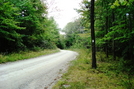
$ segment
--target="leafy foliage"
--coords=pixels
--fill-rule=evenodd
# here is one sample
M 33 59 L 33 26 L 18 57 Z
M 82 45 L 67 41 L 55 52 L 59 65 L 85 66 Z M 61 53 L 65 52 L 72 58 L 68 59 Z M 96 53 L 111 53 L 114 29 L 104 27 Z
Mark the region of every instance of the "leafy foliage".
M 130 63 L 134 62 L 132 56 L 134 56 L 133 50 L 134 50 L 133 44 L 134 46 L 133 37 L 133 32 L 134 28 L 132 19 L 134 18 L 134 14 L 133 13 L 134 9 L 132 8 L 133 6 L 133 0 L 132 1 L 122 0 L 113 0 L 104 2 L 104 0 L 97 0 L 96 3 L 96 26 L 99 26 L 97 27 L 96 28 L 97 32 L 96 36 L 99 37 L 96 39 L 102 39 L 97 41 L 100 41 L 98 42 L 99 48 L 106 52 L 106 48 L 108 54 L 113 54 L 114 57 L 112 59 L 116 60 L 116 57 L 122 57 L 122 61 L 121 59 L 119 60 L 122 65 L 123 71 L 125 71 L 128 73 L 132 74 L 132 70 L 134 70 L 134 68 L 133 64 Z M 101 16 L 98 15 L 102 14 L 101 15 Z M 103 24 L 102 22 L 103 19 Z
M 1 38 L 0 49 L 2 51 L 10 51 L 14 49 L 17 50 L 15 49 L 23 46 L 22 39 L 22 35 L 19 33 L 17 32 L 20 31 L 25 28 L 23 28 L 19 26 L 20 23 L 19 22 L 15 20 L 14 16 L 18 16 L 18 10 L 15 6 L 14 8 L 14 5 L 9 2 L 7 2 L 1 1 L 0 16 L 0 40 Z
M 58 31 L 59 29 L 57 25 L 54 20 L 55 19 L 49 18 L 47 16 L 47 8 L 45 3 L 39 0 L 3 0 L 5 1 L 0 0 L 0 5 L 1 3 L 0 10 L 0 38 L 2 42 L 0 44 L 0 52 L 10 52 L 22 50 L 31 49 L 33 50 L 39 48 L 55 48 L 59 38 L 59 34 Z
M 88 30 L 84 28 L 83 23 L 84 25 L 82 18 L 78 18 L 80 19 L 76 19 L 75 21 L 71 22 L 68 23 L 63 30 L 66 34 L 65 40 L 65 44 L 67 48 L 70 47 L 78 48 L 85 47 L 89 47 L 89 43 L 88 39 L 89 41 L 89 36 L 86 36 L 90 33 L 89 32 Z
M 118 70 L 120 70 L 119 72 L 128 74 L 129 77 L 133 76 L 134 72 L 133 73 L 134 67 L 133 62 L 134 62 L 133 58 L 134 54 L 134 40 L 133 42 L 134 34 L 134 25 L 133 27 L 134 11 L 133 7 L 134 5 L 134 0 L 96 0 L 95 3 L 95 26 L 96 38 L 97 42 L 96 43 L 97 47 L 97 51 L 101 52 L 105 52 L 107 60 L 106 61 L 108 62 L 115 61 L 115 65 L 117 66 L 113 66 Z M 81 3 L 81 8 L 80 10 L 76 10 L 82 15 L 82 18 L 88 23 L 84 23 L 83 27 L 89 27 L 89 17 L 90 15 L 89 10 L 91 9 L 90 6 L 90 2 L 87 1 L 89 0 L 83 0 L 82 5 Z M 128 86 L 129 88 L 127 89 L 132 89 Z M 100 59 L 104 61 L 106 60 Z M 117 69 L 118 68 L 120 69 Z

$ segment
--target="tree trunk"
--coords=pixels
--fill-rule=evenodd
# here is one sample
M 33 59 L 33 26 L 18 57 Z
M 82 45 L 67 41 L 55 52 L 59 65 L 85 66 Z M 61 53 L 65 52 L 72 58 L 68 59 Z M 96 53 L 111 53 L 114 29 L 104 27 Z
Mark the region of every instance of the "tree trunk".
M 106 18 L 106 35 L 108 32 L 109 24 L 108 15 Z M 106 56 L 108 59 L 108 41 L 106 41 L 105 48 Z M 107 11 L 107 13 L 108 13 L 108 12 Z
M 114 60 L 116 60 L 115 49 L 115 39 L 114 41 L 115 35 L 113 35 L 113 38 L 112 47 L 113 59 Z M 113 10 L 112 14 L 112 18 L 113 22 L 115 21 L 115 15 Z M 114 27 L 114 23 L 112 24 Z
M 95 69 L 97 68 L 96 61 L 96 53 L 95 42 L 95 38 L 94 25 L 94 4 L 95 0 L 91 0 L 91 17 L 90 15 L 91 21 L 91 36 L 92 50 L 92 68 L 96 68 Z
M 129 57 L 131 61 L 133 59 L 132 54 L 133 56 L 133 47 L 132 42 L 134 42 L 130 39 L 132 38 L 129 38 Z M 131 19 L 132 16 L 130 12 L 129 14 L 129 32 L 131 35 L 132 29 L 132 17 Z

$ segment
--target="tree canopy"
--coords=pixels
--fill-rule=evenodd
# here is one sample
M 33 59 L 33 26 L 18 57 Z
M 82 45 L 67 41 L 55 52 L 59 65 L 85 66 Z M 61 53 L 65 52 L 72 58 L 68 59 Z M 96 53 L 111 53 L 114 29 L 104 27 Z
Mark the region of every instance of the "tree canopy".
M 133 58 L 134 54 L 134 42 L 133 40 L 134 36 L 133 32 L 134 28 L 133 23 L 134 15 L 133 11 L 134 12 L 133 6 L 134 4 L 134 0 L 109 0 L 111 1 L 105 0 L 96 0 L 95 3 L 95 23 L 94 27 L 95 29 L 96 43 L 96 47 L 97 51 L 105 52 L 107 56 L 108 59 L 109 55 L 112 55 L 112 57 L 110 61 L 114 60 L 115 61 L 119 61 L 122 67 L 121 68 L 122 71 L 126 71 L 127 72 L 132 73 L 132 70 L 134 70 L 134 67 L 132 63 L 134 62 Z M 82 25 L 84 29 L 88 29 L 89 31 L 86 32 L 90 32 L 90 20 L 91 12 L 90 14 L 91 8 L 91 2 L 88 1 L 90 0 L 83 0 L 80 6 L 82 7 L 76 11 L 81 14 L 81 17 L 83 21 L 84 25 Z M 71 31 L 75 32 L 76 30 L 75 31 L 71 30 L 70 33 Z M 91 41 L 89 40 L 88 40 L 89 42 Z M 90 36 L 90 33 L 89 34 Z M 119 58 L 121 59 L 118 59 Z
M 1 3 L 0 10 L 0 40 L 1 38 L 0 47 L 0 52 L 10 52 L 22 50 L 29 49 L 36 49 L 37 47 L 42 48 L 55 48 L 57 40 L 58 40 L 59 34 L 58 30 L 59 30 L 58 26 L 54 20 L 55 19 L 49 18 L 48 19 L 47 12 L 47 7 L 45 3 L 39 0 L 4 0 L 0 0 L 0 5 Z

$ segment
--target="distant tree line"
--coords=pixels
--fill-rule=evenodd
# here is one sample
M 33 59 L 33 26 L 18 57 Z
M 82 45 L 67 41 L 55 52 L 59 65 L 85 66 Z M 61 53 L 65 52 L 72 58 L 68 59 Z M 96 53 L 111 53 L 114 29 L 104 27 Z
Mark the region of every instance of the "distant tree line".
M 37 50 L 41 48 L 55 48 L 57 43 L 59 39 L 59 30 L 58 26 L 52 17 L 50 18 L 48 18 L 47 13 L 47 8 L 46 3 L 45 3 L 41 0 L 0 0 L 0 41 L 1 39 L 0 46 L 0 52 L 7 52 L 7 53 L 30 49 L 31 50 Z
M 89 33 L 90 33 L 88 29 L 87 29 L 83 26 L 85 22 L 82 21 L 85 21 L 80 18 L 77 18 L 79 19 L 75 19 L 74 21 L 68 23 L 68 24 L 61 30 L 66 33 L 63 38 L 63 35 L 61 38 L 62 42 L 61 40 L 63 46 L 61 47 L 64 48 L 71 48 L 69 47 L 78 48 L 82 48 L 80 47 L 84 48 L 82 47 L 87 48 L 89 47 L 89 41 L 87 40 L 90 40 L 90 36 L 86 34 Z

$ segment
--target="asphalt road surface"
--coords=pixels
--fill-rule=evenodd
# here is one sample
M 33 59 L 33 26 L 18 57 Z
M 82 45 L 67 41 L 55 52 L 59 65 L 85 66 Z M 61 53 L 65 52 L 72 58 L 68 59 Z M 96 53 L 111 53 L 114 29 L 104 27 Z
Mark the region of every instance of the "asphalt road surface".
M 36 58 L 33 58 L 25 60 L 14 62 L 12 62 L 4 64 L 0 64 L 0 89 L 51 89 L 51 87 L 54 83 L 62 74 L 63 71 L 67 69 L 68 65 L 68 64 L 70 61 L 75 59 L 78 54 L 76 52 L 64 50 L 61 50 L 60 52 L 45 56 L 41 56 Z

